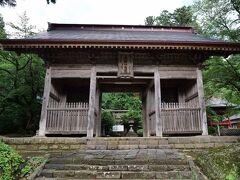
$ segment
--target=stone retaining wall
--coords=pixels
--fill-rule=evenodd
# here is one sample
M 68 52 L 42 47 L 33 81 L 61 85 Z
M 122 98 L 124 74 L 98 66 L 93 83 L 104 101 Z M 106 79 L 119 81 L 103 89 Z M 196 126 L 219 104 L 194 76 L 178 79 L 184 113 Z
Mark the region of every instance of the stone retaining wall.
M 81 138 L 66 138 L 46 137 L 32 137 L 18 138 L 14 138 L 0 137 L 1 140 L 7 144 L 11 146 L 19 152 L 24 156 L 39 155 L 47 154 L 48 153 L 52 155 L 60 155 L 63 153 L 80 149 L 85 149 L 87 144 L 87 139 Z
M 87 149 L 117 149 L 121 150 L 128 149 L 145 149 L 174 148 L 182 150 L 191 151 L 201 150 L 212 147 L 217 147 L 224 146 L 236 143 L 240 143 L 240 136 L 223 136 L 219 137 L 215 136 L 195 136 L 191 137 L 165 137 L 161 138 L 155 137 L 143 138 L 139 137 L 103 138 L 95 138 L 89 139 L 85 138 L 47 137 L 34 137 L 18 138 L 14 138 L 0 137 L 2 141 L 10 145 L 24 156 L 29 155 L 37 155 L 44 154 L 48 153 L 54 155 L 60 155 L 67 152 L 72 151 Z

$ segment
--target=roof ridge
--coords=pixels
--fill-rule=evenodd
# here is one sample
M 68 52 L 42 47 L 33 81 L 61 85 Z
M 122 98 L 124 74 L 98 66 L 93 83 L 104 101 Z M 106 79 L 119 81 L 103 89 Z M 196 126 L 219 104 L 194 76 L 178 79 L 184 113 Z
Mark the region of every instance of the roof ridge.
M 181 32 L 196 33 L 193 27 L 185 26 L 155 26 L 137 25 L 133 25 L 107 24 L 68 24 L 54 23 L 50 23 L 49 21 L 48 26 L 48 31 L 59 30 L 68 30 L 72 29 L 76 30 L 80 29 L 103 30 L 123 30 L 140 31 L 138 30 L 147 31 L 168 31 Z

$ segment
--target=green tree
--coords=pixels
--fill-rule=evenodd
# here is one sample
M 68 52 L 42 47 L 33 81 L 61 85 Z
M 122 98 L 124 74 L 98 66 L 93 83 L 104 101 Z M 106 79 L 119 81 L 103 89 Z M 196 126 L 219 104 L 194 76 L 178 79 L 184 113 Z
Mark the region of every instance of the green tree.
M 193 12 L 191 6 L 184 6 L 180 8 L 175 9 L 172 15 L 173 17 L 173 22 L 174 20 L 173 24 L 179 26 L 186 26 L 195 25 L 194 22 L 195 24 L 195 19 L 193 15 Z
M 236 104 L 240 103 L 240 55 L 236 55 L 228 58 L 218 57 L 212 57 L 208 60 L 205 63 L 205 67 L 203 72 L 204 78 L 204 84 L 206 95 L 206 97 L 210 97 L 215 96 L 223 98 L 229 101 L 229 102 L 236 103 Z
M 16 0 L 0 0 L 0 6 L 11 6 L 12 7 L 16 6 Z
M 0 54 L 0 129 L 0 133 L 15 132 L 15 133 L 19 130 L 23 130 L 32 131 L 32 134 L 37 129 L 41 107 L 41 97 L 43 89 L 44 73 L 43 61 L 38 57 L 36 55 L 26 54 L 17 55 L 16 53 L 4 51 L 1 51 Z M 13 27 L 19 27 L 15 30 L 20 37 L 25 37 L 32 32 L 31 26 L 25 22 L 24 27 L 16 26 Z M 25 29 L 24 32 L 20 30 Z
M 169 26 L 193 26 L 199 29 L 199 27 L 196 21 L 196 19 L 193 13 L 192 7 L 190 6 L 183 6 L 183 7 L 175 9 L 173 13 L 169 12 L 170 11 L 164 10 L 162 11 L 159 16 L 153 17 L 154 16 L 149 16 L 145 19 L 145 23 L 146 25 L 150 25 Z
M 173 23 L 174 19 L 173 14 L 166 10 L 165 10 L 161 12 L 160 15 L 155 18 L 155 21 L 156 25 L 167 26 L 171 26 L 175 24 Z
M 26 38 L 35 34 L 36 34 L 36 26 L 30 24 L 29 20 L 31 19 L 27 16 L 27 14 L 25 10 L 22 15 L 19 16 L 19 22 L 17 24 L 9 23 L 7 24 L 12 28 L 13 32 L 11 35 L 12 37 L 17 38 Z
M 155 16 L 149 16 L 147 17 L 146 17 L 145 21 L 145 25 L 151 26 L 154 25 L 155 18 L 153 17 Z
M 239 11 L 240 7 L 240 0 L 198 0 L 194 5 L 194 12 L 201 27 L 202 31 L 205 36 L 236 42 L 240 42 L 240 15 Z M 238 104 L 240 101 L 240 55 L 233 55 L 226 58 L 222 57 L 212 57 L 204 63 L 205 67 L 203 72 L 204 78 L 204 83 L 205 91 L 207 98 L 209 97 L 216 96 L 225 99 L 230 102 Z
M 204 34 L 210 37 L 220 38 L 221 39 L 235 41 L 239 41 L 240 39 L 240 1 L 238 0 L 200 0 L 196 1 L 193 7 L 196 16 L 202 28 Z
M 7 38 L 7 34 L 5 30 L 5 24 L 2 16 L 0 13 L 0 39 L 6 39 Z

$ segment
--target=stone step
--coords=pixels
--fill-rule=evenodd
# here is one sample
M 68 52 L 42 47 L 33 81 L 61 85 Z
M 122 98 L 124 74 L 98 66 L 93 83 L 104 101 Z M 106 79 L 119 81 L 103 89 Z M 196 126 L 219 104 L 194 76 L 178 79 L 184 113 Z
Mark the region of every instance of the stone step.
M 46 164 L 45 167 L 45 169 L 64 170 L 89 170 L 108 171 L 172 171 L 176 170 L 181 171 L 190 170 L 189 165 L 105 165 L 107 166 L 95 165 L 77 164 Z
M 72 170 L 50 170 L 46 169 L 42 171 L 41 177 L 52 178 L 64 178 L 68 179 L 72 178 L 85 179 L 173 179 L 171 178 L 178 179 L 183 179 L 183 178 L 187 179 L 191 179 L 192 174 L 191 171 L 171 171 L 165 172 L 147 171 L 149 172 L 142 171 L 138 172 L 130 171 L 92 171 L 80 170 L 76 171 Z
M 34 179 L 37 180 L 66 180 L 66 178 L 50 178 L 42 177 L 38 177 Z M 192 180 L 192 178 L 186 178 L 188 179 L 182 178 L 181 180 Z M 79 179 L 73 178 L 67 178 L 70 180 L 79 180 Z M 140 180 L 138 179 L 124 179 L 127 180 Z M 172 179 L 170 180 L 179 180 L 179 179 L 170 178 Z M 82 180 L 90 180 L 88 179 L 81 179 Z M 116 180 L 114 179 L 107 179 L 110 180 Z M 94 180 L 93 178 L 92 180 Z
M 53 164 L 78 164 L 97 165 L 104 165 L 102 166 L 111 165 L 143 165 L 147 164 L 152 165 L 188 165 L 188 161 L 181 159 L 175 159 L 177 158 L 171 159 L 150 159 L 146 160 L 142 159 L 102 159 L 94 159 L 74 158 L 70 158 L 66 157 L 68 158 L 54 158 L 50 159 L 50 163 Z

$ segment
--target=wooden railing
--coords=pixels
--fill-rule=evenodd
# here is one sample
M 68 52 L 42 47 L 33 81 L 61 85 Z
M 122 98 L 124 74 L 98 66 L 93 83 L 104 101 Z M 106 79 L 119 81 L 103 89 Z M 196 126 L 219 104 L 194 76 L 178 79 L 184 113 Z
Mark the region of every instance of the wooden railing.
M 163 133 L 167 134 L 178 133 L 195 133 L 199 132 L 200 133 L 202 129 L 201 126 L 200 108 L 197 104 L 187 103 L 162 103 L 161 106 L 161 116 L 163 124 Z
M 80 103 L 82 102 L 74 103 L 62 103 L 50 102 L 47 108 L 47 115 L 46 132 L 50 134 L 86 134 L 88 121 L 88 112 L 89 106 L 88 108 L 88 103 Z

